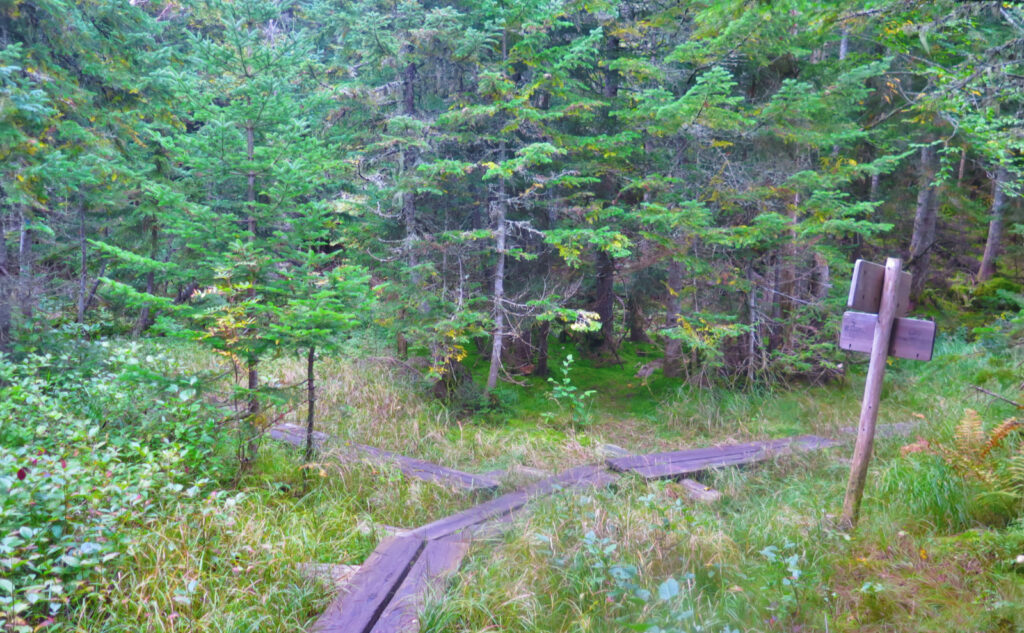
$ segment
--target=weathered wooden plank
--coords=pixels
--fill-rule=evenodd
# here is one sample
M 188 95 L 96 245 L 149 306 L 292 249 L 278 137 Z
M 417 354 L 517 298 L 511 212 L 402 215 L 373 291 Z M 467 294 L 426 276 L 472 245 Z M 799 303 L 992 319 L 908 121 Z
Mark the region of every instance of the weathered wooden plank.
M 847 307 L 854 311 L 877 314 L 880 306 L 884 278 L 885 266 L 876 263 L 858 259 L 855 263 Z M 896 317 L 905 316 L 909 311 L 912 274 L 904 271 L 901 275 L 898 284 L 896 299 Z
M 472 491 L 481 490 L 488 491 L 496 489 L 500 483 L 495 478 L 465 472 L 367 445 L 357 444 L 343 444 L 320 432 L 314 432 L 314 444 L 319 448 L 332 444 L 337 444 L 338 448 L 355 451 L 378 461 L 394 463 L 403 473 L 411 477 L 438 484 L 451 486 Z M 301 447 L 305 447 L 305 429 L 293 424 L 279 424 L 268 431 L 271 438 Z
M 927 361 L 932 358 L 936 331 L 935 322 L 920 319 L 896 318 L 893 323 L 889 346 L 888 355 L 903 358 Z M 849 311 L 844 313 L 841 327 L 839 347 L 845 350 L 870 353 L 874 336 L 874 331 L 878 318 L 876 314 Z
M 562 489 L 606 485 L 619 477 L 597 465 L 574 468 L 516 491 L 410 531 L 403 536 L 386 539 L 350 580 L 350 591 L 333 603 L 311 630 L 315 633 L 368 633 L 372 631 L 382 633 L 409 629 L 389 628 L 393 625 L 404 627 L 414 620 L 420 606 L 419 578 L 414 578 L 405 587 L 405 579 L 414 574 L 434 577 L 440 573 L 431 573 L 430 569 L 445 569 L 444 561 L 457 565 L 456 554 L 461 546 L 455 544 L 478 531 L 485 523 L 508 518 L 530 500 Z M 410 556 L 408 550 L 392 554 L 386 550 L 396 546 L 388 544 L 394 539 L 406 539 L 413 543 L 426 544 Z M 430 559 L 418 564 L 427 551 L 434 551 Z M 403 563 L 405 570 L 400 577 L 395 574 Z M 431 544 L 436 542 L 445 543 L 435 550 Z M 385 614 L 388 620 L 379 625 Z M 372 590 L 378 584 L 380 589 Z
M 525 505 L 530 499 L 552 493 L 559 489 L 591 486 L 598 487 L 606 485 L 618 477 L 595 464 L 571 469 L 517 491 L 508 494 L 417 528 L 411 534 L 428 540 L 441 538 L 453 534 L 465 531 L 471 531 L 480 524 L 506 516 Z
M 617 467 L 617 469 L 633 472 L 647 479 L 677 477 L 732 465 L 740 465 L 765 460 L 778 455 L 784 455 L 797 450 L 810 450 L 836 445 L 833 441 L 814 436 L 800 436 L 761 442 L 676 452 L 647 456 L 655 458 L 646 462 L 631 461 L 625 468 Z
M 419 629 L 419 615 L 422 611 L 429 593 L 443 589 L 444 580 L 457 570 L 459 565 L 469 548 L 469 542 L 456 536 L 451 536 L 427 542 L 423 550 L 377 621 L 370 630 L 370 633 L 416 633 Z
M 717 501 L 721 496 L 720 492 L 701 483 L 693 479 L 684 478 L 679 483 L 685 494 L 693 500 L 704 503 L 711 503 Z
M 784 454 L 776 451 L 752 450 L 709 457 L 687 461 L 654 464 L 647 466 L 634 468 L 629 470 L 646 479 L 657 479 L 677 477 L 684 475 L 691 475 L 728 466 L 735 466 L 762 461 L 773 455 Z
M 351 447 L 360 452 L 383 461 L 393 461 L 403 473 L 412 477 L 441 484 L 453 485 L 469 490 L 492 490 L 498 487 L 499 483 L 495 478 L 460 471 L 422 460 L 405 456 L 383 449 L 360 444 L 352 444 Z
M 332 602 L 310 630 L 314 633 L 362 633 L 375 623 L 416 560 L 425 544 L 421 538 L 404 535 L 385 538 L 355 574 L 350 579 L 347 590 L 343 592 Z
M 598 450 L 605 455 L 615 458 L 633 456 L 633 452 L 614 444 L 604 444 L 598 447 Z
M 291 444 L 298 447 L 305 447 L 306 439 L 306 433 L 304 429 L 296 425 L 288 424 L 281 424 L 269 429 L 268 434 L 271 438 L 280 441 Z M 314 447 L 321 448 L 327 443 L 330 438 L 327 434 L 316 431 L 313 432 Z
M 755 451 L 764 448 L 782 447 L 793 441 L 799 441 L 804 435 L 799 438 L 786 438 L 737 444 L 732 444 L 647 454 L 618 458 L 611 458 L 605 461 L 609 467 L 618 471 L 625 471 L 633 468 L 709 457 L 723 456 L 728 454 Z

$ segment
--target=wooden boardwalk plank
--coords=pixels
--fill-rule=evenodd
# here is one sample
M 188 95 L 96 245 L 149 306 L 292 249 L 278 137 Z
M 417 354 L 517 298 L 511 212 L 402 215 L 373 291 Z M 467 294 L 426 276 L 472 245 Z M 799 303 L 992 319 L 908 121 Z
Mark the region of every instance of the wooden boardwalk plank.
M 809 435 L 765 441 L 722 446 L 611 459 L 607 460 L 609 467 L 615 470 L 633 472 L 649 479 L 672 477 L 696 473 L 725 466 L 746 464 L 765 460 L 774 456 L 788 454 L 796 450 L 812 450 L 835 445 L 835 441 Z
M 310 630 L 314 633 L 362 633 L 373 626 L 408 573 L 425 545 L 422 539 L 405 535 L 389 537 L 383 540 L 349 581 L 348 588 L 332 602 Z
M 347 591 L 333 602 L 310 630 L 314 633 L 413 633 L 418 627 L 418 618 L 429 591 L 457 569 L 468 548 L 468 538 L 492 526 L 509 520 L 532 499 L 550 494 L 560 489 L 606 486 L 619 476 L 599 465 L 587 465 L 571 469 L 518 490 L 396 536 L 385 538 L 351 579 Z M 767 441 L 608 459 L 607 465 L 616 470 L 634 472 L 648 478 L 674 477 L 709 469 L 758 461 L 800 450 L 809 450 L 835 445 L 834 441 L 814 436 L 801 436 Z M 272 436 L 294 444 L 304 445 L 305 435 L 302 429 L 293 425 L 281 425 L 271 431 Z M 689 480 L 683 480 L 691 495 L 712 497 L 718 493 Z M 393 453 L 365 446 L 374 457 L 392 459 Z M 324 444 L 331 440 L 328 436 L 321 434 L 313 439 Z
M 296 425 L 288 424 L 281 424 L 269 429 L 268 435 L 273 439 L 291 444 L 297 447 L 304 448 L 306 443 L 306 433 L 304 429 Z M 325 433 L 314 431 L 313 435 L 314 445 L 317 448 L 321 448 L 327 443 L 329 436 Z
M 679 482 L 685 494 L 693 500 L 704 503 L 711 503 L 721 499 L 721 494 L 719 491 L 709 487 L 693 479 L 686 478 Z
M 413 630 L 427 590 L 436 582 L 455 570 L 468 548 L 468 538 L 489 521 L 505 521 L 531 499 L 555 492 L 560 489 L 607 485 L 619 477 L 596 464 L 572 469 L 513 492 L 397 536 L 387 537 L 349 580 L 348 590 L 338 597 L 310 629 L 311 633 L 394 633 Z
M 653 464 L 648 466 L 634 468 L 630 470 L 646 479 L 658 479 L 697 474 L 706 471 L 724 467 L 740 465 L 762 461 L 773 455 L 783 454 L 781 452 L 745 451 L 685 461 Z
M 779 447 L 788 445 L 791 441 L 802 439 L 800 438 L 784 438 L 780 439 L 736 444 L 731 444 L 676 451 L 627 456 L 626 457 L 611 458 L 605 461 L 613 470 L 624 471 L 634 468 L 679 461 L 684 461 L 733 453 L 756 451 L 768 447 Z
M 360 444 L 343 445 L 338 441 L 339 448 L 352 450 L 378 461 L 393 463 L 407 476 L 442 485 L 446 485 L 470 491 L 493 491 L 500 485 L 496 478 L 460 471 L 422 460 L 401 455 L 387 450 Z M 293 424 L 280 424 L 270 429 L 268 433 L 271 438 L 304 448 L 306 439 L 305 429 Z M 319 449 L 330 444 L 332 438 L 324 433 L 314 432 L 314 443 Z
M 468 531 L 488 521 L 505 517 L 526 504 L 530 499 L 552 493 L 558 489 L 592 486 L 597 487 L 606 485 L 618 477 L 598 465 L 588 465 L 571 469 L 527 487 L 425 525 L 412 531 L 411 534 L 427 539 L 437 539 L 463 531 Z
M 469 548 L 469 542 L 455 535 L 427 542 L 419 557 L 377 621 L 370 630 L 370 633 L 416 633 L 419 629 L 419 616 L 424 607 L 429 593 L 443 590 L 444 580 L 455 572 Z

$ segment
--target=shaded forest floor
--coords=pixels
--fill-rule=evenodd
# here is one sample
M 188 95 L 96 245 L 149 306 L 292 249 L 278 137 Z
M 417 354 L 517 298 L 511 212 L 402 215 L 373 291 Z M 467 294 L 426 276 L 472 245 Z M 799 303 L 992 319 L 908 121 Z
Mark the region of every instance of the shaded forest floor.
M 471 472 L 510 471 L 502 490 L 519 486 L 537 475 L 603 459 L 602 444 L 614 443 L 636 453 L 812 432 L 843 441 L 840 447 L 712 474 L 704 482 L 724 493 L 716 504 L 694 504 L 675 483 L 623 478 L 614 488 L 583 494 L 566 492 L 538 502 L 499 538 L 476 543 L 447 593 L 431 602 L 423 619 L 424 632 L 741 631 L 1024 631 L 1024 569 L 1013 561 L 1024 552 L 1020 497 L 959 475 L 937 452 L 956 445 L 955 429 L 969 407 L 977 410 L 987 429 L 1015 413 L 1012 406 L 970 391 L 972 383 L 1013 395 L 1017 358 L 972 343 L 940 341 L 933 363 L 894 362 L 887 376 L 879 423 L 920 422 L 911 436 L 878 439 L 859 528 L 851 537 L 832 528 L 842 503 L 853 437 L 840 431 L 856 422 L 864 370 L 854 366 L 842 385 L 745 392 L 672 387 L 663 377 L 644 382 L 633 377 L 635 366 L 595 368 L 580 359 L 568 375 L 581 390 L 594 390 L 585 428 L 573 428 L 569 411 L 550 398 L 551 384 L 532 377 L 530 387 L 502 387 L 503 410 L 463 419 L 421 396 L 416 386 L 372 361 L 325 359 L 320 365 L 319 430 L 353 441 L 367 443 Z M 391 467 L 327 460 L 304 469 L 297 451 L 265 439 L 257 464 L 241 481 L 208 481 L 195 496 L 164 504 L 158 514 L 126 526 L 133 541 L 93 595 L 53 622 L 52 631 L 296 631 L 311 623 L 331 599 L 332 587 L 303 575 L 303 563 L 360 564 L 391 527 L 412 528 L 478 502 L 483 498 L 408 478 Z M 280 359 L 264 372 L 283 385 L 298 383 L 304 367 L 299 360 Z M 183 375 L 212 367 L 185 348 L 161 351 Z M 923 438 L 935 449 L 903 455 L 900 448 Z M 555 377 L 567 349 L 555 348 L 552 363 Z M 297 412 L 282 419 L 300 422 Z

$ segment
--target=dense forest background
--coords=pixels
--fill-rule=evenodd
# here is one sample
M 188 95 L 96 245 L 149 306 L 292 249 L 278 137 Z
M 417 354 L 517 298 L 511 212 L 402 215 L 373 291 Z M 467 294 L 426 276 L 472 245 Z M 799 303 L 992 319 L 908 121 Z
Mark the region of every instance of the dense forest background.
M 257 408 L 260 359 L 276 350 L 330 345 L 355 327 L 387 329 L 401 358 L 419 357 L 445 397 L 479 398 L 459 364 L 470 352 L 491 359 L 483 391 L 516 374 L 546 374 L 549 336 L 573 339 L 582 353 L 616 363 L 621 341 L 654 341 L 663 352 L 642 370 L 703 384 L 826 379 L 837 372 L 836 318 L 853 259 L 901 255 L 914 275 L 914 304 L 939 315 L 962 308 L 1017 309 L 1020 286 L 1021 54 L 1024 17 L 1019 6 L 999 3 L 519 2 L 119 2 L 8 2 L 0 18 L 3 46 L 0 201 L 0 349 L 32 349 L 35 334 L 76 323 L 90 331 L 191 336 L 235 357 Z

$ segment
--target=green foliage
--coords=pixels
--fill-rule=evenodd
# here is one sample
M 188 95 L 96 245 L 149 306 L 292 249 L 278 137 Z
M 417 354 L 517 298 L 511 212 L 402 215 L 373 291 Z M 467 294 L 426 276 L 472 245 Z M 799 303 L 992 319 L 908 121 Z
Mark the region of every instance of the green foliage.
M 561 369 L 562 377 L 559 381 L 552 377 L 547 378 L 552 387 L 550 397 L 561 407 L 569 410 L 571 424 L 577 428 L 585 428 L 591 420 L 590 401 L 595 394 L 596 390 L 580 390 L 578 386 L 574 384 L 570 375 L 574 360 L 571 353 L 563 359 Z
M 214 476 L 219 476 L 216 446 L 220 436 L 208 412 L 197 402 L 198 380 L 168 375 L 170 358 L 142 354 L 138 348 L 118 347 L 103 342 L 52 355 L 29 355 L 16 364 L 0 355 L 0 568 L 4 569 L 0 586 L 0 623 L 13 631 L 32 630 L 28 623 L 63 616 L 71 605 L 107 599 L 109 577 L 136 537 L 139 522 L 157 516 L 180 500 L 195 499 Z

